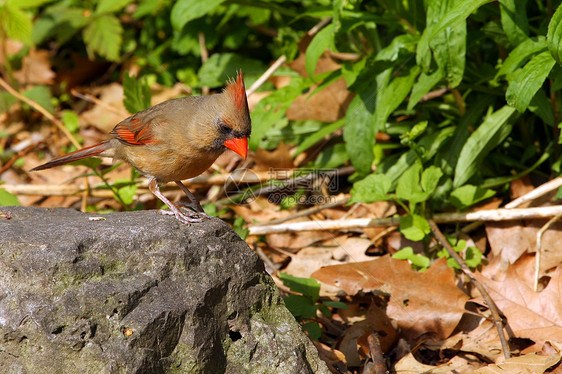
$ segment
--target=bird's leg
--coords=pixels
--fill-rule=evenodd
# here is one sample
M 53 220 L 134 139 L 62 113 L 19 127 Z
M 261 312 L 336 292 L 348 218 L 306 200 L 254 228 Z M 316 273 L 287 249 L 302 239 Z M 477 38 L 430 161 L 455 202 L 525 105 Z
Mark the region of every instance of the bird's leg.
M 188 207 L 192 208 L 198 212 L 203 214 L 206 215 L 205 211 L 204 211 L 199 202 L 195 197 L 189 190 L 180 180 L 176 181 L 175 182 L 186 195 L 190 201 L 190 203 L 181 203 Z
M 149 190 L 157 197 L 168 206 L 170 210 L 159 210 L 159 213 L 167 215 L 173 215 L 181 222 L 185 224 L 198 223 L 204 221 L 208 217 L 199 217 L 200 213 L 196 213 L 197 217 L 191 216 L 181 212 L 177 207 L 173 204 L 161 193 L 157 180 L 154 178 L 150 178 L 149 183 Z

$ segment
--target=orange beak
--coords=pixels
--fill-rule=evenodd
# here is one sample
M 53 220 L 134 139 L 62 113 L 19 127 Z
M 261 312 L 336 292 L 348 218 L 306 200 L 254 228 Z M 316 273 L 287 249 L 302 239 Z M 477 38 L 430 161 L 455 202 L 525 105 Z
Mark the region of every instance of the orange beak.
M 228 148 L 232 150 L 238 154 L 245 159 L 246 159 L 248 150 L 248 142 L 247 137 L 242 137 L 244 138 L 232 138 L 227 140 L 222 144 Z

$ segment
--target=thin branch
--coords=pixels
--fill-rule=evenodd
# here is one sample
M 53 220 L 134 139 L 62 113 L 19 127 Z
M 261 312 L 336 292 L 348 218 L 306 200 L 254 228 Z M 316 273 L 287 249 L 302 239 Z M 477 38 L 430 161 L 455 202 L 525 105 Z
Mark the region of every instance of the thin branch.
M 374 368 L 374 374 L 384 374 L 389 372 L 387 368 L 378 334 L 375 332 L 368 336 L 368 342 L 370 351 L 371 359 L 373 360 Z
M 260 87 L 272 76 L 274 72 L 280 68 L 286 61 L 286 56 L 282 55 L 256 80 L 246 92 L 247 96 L 251 96 Z
M 342 220 L 330 220 L 299 222 L 274 225 L 259 226 L 255 225 L 249 226 L 249 235 L 262 235 L 274 233 L 281 233 L 305 231 L 344 230 L 371 227 L 375 227 L 398 226 L 400 222 L 400 217 L 395 217 L 381 218 L 377 219 L 365 218 Z M 495 209 L 464 213 L 443 213 L 435 214 L 432 219 L 438 223 L 451 223 L 477 221 L 503 221 L 523 219 L 535 219 L 552 217 L 562 213 L 562 206 L 550 206 L 548 207 L 539 207 L 520 209 Z
M 36 102 L 22 95 L 17 91 L 10 86 L 6 81 L 0 78 L 0 85 L 13 96 L 29 105 L 48 119 L 56 125 L 71 142 L 74 145 L 78 148 L 82 148 L 80 144 L 64 125 L 64 124 L 44 108 Z
M 129 115 L 127 112 L 121 111 L 116 108 L 113 106 L 103 101 L 92 95 L 88 94 L 84 94 L 79 92 L 74 88 L 73 87 L 70 91 L 71 94 L 76 97 L 81 99 L 101 106 L 117 115 L 124 116 L 124 117 Z
M 496 326 L 504 355 L 507 360 L 511 355 L 503 330 L 504 322 L 504 318 L 500 315 L 500 311 L 488 292 L 485 285 L 478 280 L 474 275 L 465 262 L 452 247 L 438 227 L 434 220 L 428 219 L 429 223 L 434 236 L 447 251 L 452 258 L 460 265 L 462 271 L 470 280 L 479 291 L 488 306 L 490 310 L 494 325 Z M 507 320 L 505 322 L 507 325 Z
M 551 219 L 538 231 L 536 239 L 536 262 L 535 267 L 534 288 L 535 292 L 538 292 L 538 286 L 541 258 L 542 238 L 544 233 L 554 224 L 561 218 L 562 218 L 562 214 L 559 214 Z

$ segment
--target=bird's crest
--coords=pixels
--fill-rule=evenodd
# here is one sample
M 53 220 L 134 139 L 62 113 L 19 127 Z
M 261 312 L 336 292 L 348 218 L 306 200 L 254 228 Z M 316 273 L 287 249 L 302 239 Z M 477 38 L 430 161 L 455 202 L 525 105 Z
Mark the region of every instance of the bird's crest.
M 241 110 L 243 110 L 248 107 L 245 87 L 243 77 L 242 70 L 238 70 L 236 80 L 230 79 L 227 83 L 226 90 L 231 96 L 234 100 L 235 106 Z

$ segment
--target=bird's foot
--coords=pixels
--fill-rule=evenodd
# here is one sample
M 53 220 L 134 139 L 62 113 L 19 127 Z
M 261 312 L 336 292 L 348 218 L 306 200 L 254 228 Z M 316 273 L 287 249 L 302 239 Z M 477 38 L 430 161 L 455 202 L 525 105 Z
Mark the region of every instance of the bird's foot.
M 206 215 L 206 214 L 201 206 L 198 202 L 194 203 L 192 202 L 188 203 L 181 200 L 173 204 L 179 209 L 180 208 L 186 208 L 201 214 Z
M 178 209 L 174 210 L 159 210 L 158 213 L 165 215 L 172 215 L 181 222 L 188 225 L 192 223 L 199 223 L 204 221 L 210 218 L 206 213 L 196 212 L 190 211 L 186 213 L 183 212 Z

